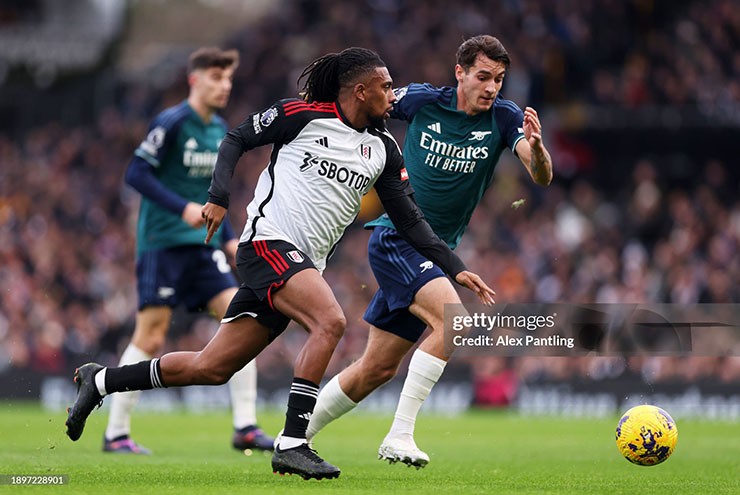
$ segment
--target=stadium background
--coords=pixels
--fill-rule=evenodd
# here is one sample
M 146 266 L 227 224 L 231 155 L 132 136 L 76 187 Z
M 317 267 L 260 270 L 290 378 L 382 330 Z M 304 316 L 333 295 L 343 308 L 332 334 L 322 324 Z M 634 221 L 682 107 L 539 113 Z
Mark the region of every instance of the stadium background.
M 275 100 L 296 93 L 297 74 L 316 56 L 354 44 L 376 49 L 385 60 L 398 87 L 418 80 L 451 85 L 455 49 L 466 36 L 486 32 L 501 38 L 513 60 L 503 91 L 507 98 L 538 109 L 555 166 L 555 181 L 549 189 L 536 189 L 509 153 L 498 167 L 494 184 L 474 217 L 458 253 L 497 290 L 499 302 L 564 301 L 579 303 L 641 302 L 683 304 L 740 302 L 740 174 L 737 167 L 737 137 L 740 123 L 740 10 L 733 0 L 531 1 L 455 2 L 412 0 L 195 1 L 7 0 L 0 4 L 0 398 L 41 399 L 45 406 L 60 410 L 72 400 L 71 369 L 91 359 L 114 365 L 132 332 L 136 303 L 134 272 L 134 229 L 138 196 L 123 183 L 123 172 L 150 119 L 159 109 L 185 98 L 184 63 L 189 52 L 204 44 L 238 48 L 242 57 L 230 103 L 224 114 L 231 125 Z M 423 410 L 453 412 L 469 407 L 514 407 L 529 414 L 612 415 L 632 402 L 657 400 L 676 417 L 703 416 L 740 419 L 740 347 L 730 342 L 724 356 L 545 358 L 455 358 Z M 367 328 L 360 317 L 376 285 L 366 262 L 366 233 L 358 221 L 348 232 L 325 273 L 350 322 L 326 376 L 334 375 L 362 351 Z M 295 327 L 259 357 L 261 401 L 282 407 L 291 366 L 304 335 Z M 216 388 L 145 393 L 142 408 L 225 408 L 228 394 Z M 239 232 L 256 177 L 268 159 L 264 148 L 244 157 L 233 184 L 232 223 Z M 201 348 L 215 328 L 209 320 L 181 314 L 176 317 L 167 350 Z M 363 407 L 392 411 L 400 385 L 396 381 L 373 395 Z M 362 214 L 372 218 L 379 206 L 369 197 Z M 523 198 L 526 205 L 514 211 L 510 202 Z M 400 143 L 403 126 L 390 125 Z

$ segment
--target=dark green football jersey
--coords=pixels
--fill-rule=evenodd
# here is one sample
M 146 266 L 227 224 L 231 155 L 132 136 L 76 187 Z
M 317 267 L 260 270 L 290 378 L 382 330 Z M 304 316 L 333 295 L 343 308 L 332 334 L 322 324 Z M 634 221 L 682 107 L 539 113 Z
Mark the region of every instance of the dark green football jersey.
M 507 147 L 514 150 L 517 142 L 524 137 L 522 128 L 523 111 L 511 101 L 497 98 L 491 110 L 471 116 L 456 109 L 457 101 L 455 88 L 449 87 L 437 88 L 427 84 L 413 84 L 396 90 L 397 99 L 391 117 L 409 121 L 403 151 L 405 163 L 410 182 L 415 191 L 415 199 L 435 233 L 453 249 L 458 245 L 476 207 L 491 183 L 495 167 L 503 150 Z M 394 227 L 387 214 L 367 223 L 367 227 L 380 226 Z
M 153 167 L 156 179 L 164 186 L 186 200 L 204 204 L 208 198 L 208 190 L 220 143 L 227 130 L 226 123 L 217 115 L 207 124 L 185 101 L 164 111 L 153 120 L 147 137 L 134 152 Z M 137 252 L 183 245 L 202 245 L 206 235 L 206 227 L 194 229 L 171 211 L 142 196 L 137 229 Z M 221 236 L 220 233 L 214 235 L 211 244 L 220 245 Z

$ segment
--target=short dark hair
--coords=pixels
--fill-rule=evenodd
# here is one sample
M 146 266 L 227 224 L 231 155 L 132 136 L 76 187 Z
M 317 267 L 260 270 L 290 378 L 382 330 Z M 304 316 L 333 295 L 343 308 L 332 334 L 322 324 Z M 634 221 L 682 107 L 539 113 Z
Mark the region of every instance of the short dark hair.
M 479 35 L 468 39 L 461 44 L 456 53 L 456 62 L 466 71 L 475 64 L 477 56 L 481 53 L 492 60 L 501 62 L 507 70 L 510 65 L 510 58 L 503 44 L 495 37 L 488 35 Z
M 369 49 L 357 47 L 351 47 L 340 52 L 327 54 L 315 60 L 303 70 L 298 79 L 298 85 L 305 76 L 306 80 L 300 92 L 301 97 L 308 102 L 332 102 L 337 99 L 341 88 L 356 81 L 358 77 L 369 73 L 379 67 L 386 67 L 386 65 L 377 53 Z
M 230 67 L 236 68 L 239 63 L 239 55 L 238 51 L 234 49 L 226 50 L 222 50 L 217 47 L 201 47 L 190 55 L 188 65 L 188 73 L 200 69 L 207 69 L 213 67 L 217 67 L 222 69 Z

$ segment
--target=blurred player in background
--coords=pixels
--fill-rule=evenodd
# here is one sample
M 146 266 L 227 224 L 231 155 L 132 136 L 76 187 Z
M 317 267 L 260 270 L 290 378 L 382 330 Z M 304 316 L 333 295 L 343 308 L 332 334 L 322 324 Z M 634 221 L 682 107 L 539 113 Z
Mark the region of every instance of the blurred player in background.
M 408 121 L 404 152 L 409 178 L 415 190 L 418 204 L 435 233 L 453 249 L 458 245 L 475 208 L 491 183 L 494 169 L 503 150 L 508 147 L 517 155 L 535 183 L 546 187 L 552 180 L 552 159 L 542 143 L 540 122 L 536 111 L 528 106 L 523 112 L 514 102 L 502 98 L 499 94 L 510 59 L 503 45 L 495 37 L 482 35 L 468 39 L 458 48 L 455 72 L 457 87 L 434 87 L 428 84 L 413 84 L 396 90 L 397 99 L 390 117 Z M 394 222 L 385 214 L 366 225 L 373 230 L 369 243 L 369 260 L 379 287 L 364 316 L 371 327 L 366 348 L 362 357 L 332 379 L 321 391 L 307 431 L 309 440 L 330 422 L 348 412 L 373 391 L 395 376 L 401 361 L 428 327 L 432 330 L 413 354 L 392 425 L 379 450 L 379 457 L 392 462 L 400 461 L 418 468 L 428 464 L 429 456 L 417 447 L 413 436 L 416 418 L 422 404 L 441 375 L 450 356 L 444 348 L 444 308 L 446 304 L 462 304 L 459 296 L 442 271 L 399 236 Z
M 491 304 L 493 291 L 475 274 L 468 271 L 451 249 L 433 233 L 414 201 L 400 151 L 393 137 L 383 127 L 395 97 L 388 68 L 375 52 L 362 48 L 351 48 L 319 58 L 306 69 L 305 100 L 286 99 L 248 117 L 241 125 L 229 132 L 220 147 L 207 202 L 202 211 L 208 228 L 207 242 L 226 215 L 229 204 L 229 183 L 239 158 L 245 151 L 272 143 L 271 160 L 259 177 L 253 201 L 247 207 L 248 219 L 239 243 L 237 267 L 243 282 L 228 309 L 216 335 L 201 352 L 177 352 L 129 366 L 108 369 L 91 362 L 77 370 L 78 395 L 66 422 L 70 439 L 79 439 L 88 415 L 106 394 L 134 389 L 143 390 L 157 387 L 223 383 L 250 361 L 284 331 L 291 319 L 301 324 L 309 335 L 295 362 L 294 375 L 289 394 L 284 432 L 271 457 L 273 472 L 297 474 L 305 478 L 337 478 L 341 470 L 327 462 L 307 445 L 306 430 L 318 393 L 319 384 L 347 322 L 329 284 L 321 277 L 329 255 L 359 212 L 362 198 L 373 186 L 401 236 L 461 284 L 477 293 L 482 303 Z
M 133 338 L 121 357 L 120 365 L 132 364 L 160 355 L 171 321 L 173 308 L 183 303 L 189 311 L 207 310 L 220 321 L 237 289 L 237 284 L 227 258 L 234 259 L 238 242 L 228 222 L 224 222 L 220 231 L 209 245 L 202 244 L 207 230 L 200 211 L 208 196 L 208 190 L 220 143 L 228 129 L 225 121 L 215 113 L 226 106 L 231 92 L 233 75 L 240 59 L 237 50 L 223 51 L 217 48 L 202 48 L 191 54 L 188 67 L 189 96 L 186 101 L 165 110 L 152 121 L 148 135 L 137 149 L 126 173 L 126 182 L 142 194 L 137 231 L 137 282 L 139 305 Z M 256 365 L 251 363 L 233 376 L 229 384 L 233 411 L 233 447 L 242 450 L 249 448 L 272 450 L 273 439 L 266 436 L 256 424 Z M 130 436 L 130 417 L 141 392 L 129 392 L 113 396 L 103 449 L 107 452 L 149 454 L 149 450 L 135 443 Z

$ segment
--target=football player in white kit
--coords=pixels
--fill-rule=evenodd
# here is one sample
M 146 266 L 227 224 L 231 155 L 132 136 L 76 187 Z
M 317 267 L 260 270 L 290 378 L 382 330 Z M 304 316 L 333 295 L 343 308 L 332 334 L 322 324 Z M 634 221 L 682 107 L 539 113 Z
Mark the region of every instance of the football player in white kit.
M 434 233 L 415 204 L 399 147 L 383 125 L 395 100 L 391 78 L 383 60 L 372 50 L 354 47 L 316 59 L 305 71 L 304 99 L 285 99 L 253 115 L 227 134 L 220 147 L 207 202 L 202 211 L 208 230 L 207 243 L 223 221 L 229 204 L 229 183 L 239 158 L 244 152 L 267 143 L 273 145 L 270 161 L 259 178 L 237 254 L 237 270 L 243 283 L 230 305 L 216 335 L 201 352 L 174 352 L 152 360 L 118 368 L 106 368 L 94 363 L 85 364 L 74 373 L 79 393 L 67 419 L 67 433 L 73 441 L 81 436 L 86 418 L 107 393 L 160 387 L 221 384 L 250 361 L 283 332 L 291 319 L 298 322 L 309 335 L 295 363 L 283 433 L 272 457 L 273 472 L 298 474 L 306 479 L 337 478 L 341 471 L 321 458 L 306 443 L 306 429 L 316 401 L 319 384 L 347 322 L 333 292 L 322 276 L 328 255 L 359 211 L 361 198 L 373 186 L 399 232 L 416 249 L 462 285 L 477 293 L 482 303 L 492 304 L 494 292 L 475 274 L 468 271 L 462 261 Z

